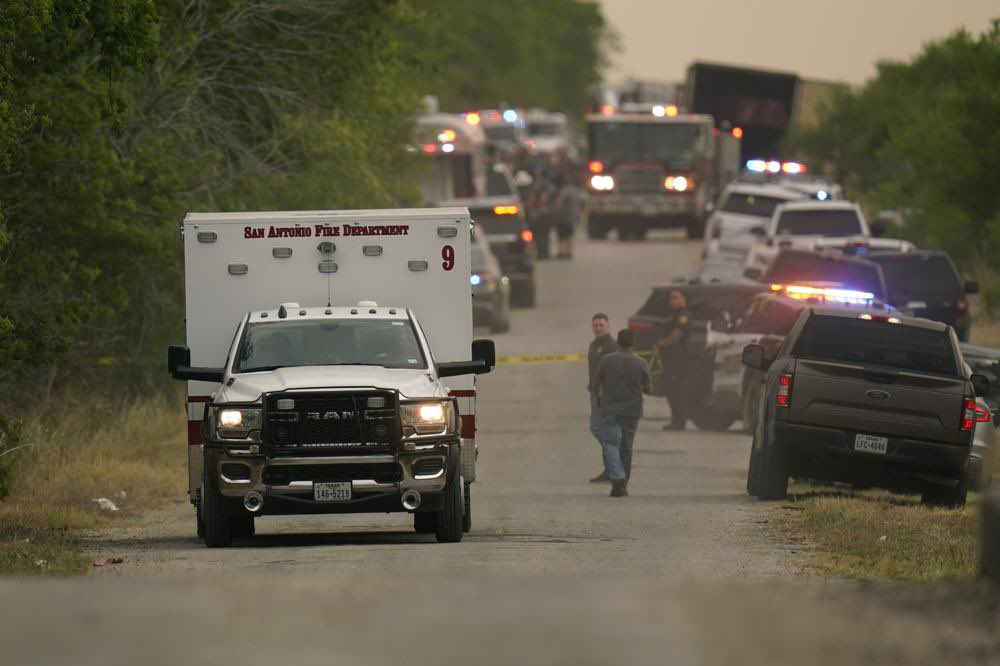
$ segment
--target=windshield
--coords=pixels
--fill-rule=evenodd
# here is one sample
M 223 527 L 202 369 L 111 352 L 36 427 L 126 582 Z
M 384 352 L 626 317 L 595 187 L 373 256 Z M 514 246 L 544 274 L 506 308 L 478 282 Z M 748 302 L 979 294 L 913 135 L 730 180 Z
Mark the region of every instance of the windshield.
M 783 284 L 835 283 L 846 289 L 858 290 L 872 293 L 877 297 L 883 297 L 882 279 L 877 266 L 863 262 L 832 258 L 827 258 L 814 254 L 804 255 L 781 252 L 762 279 L 763 282 Z
M 894 301 L 917 300 L 928 297 L 957 297 L 962 291 L 957 275 L 949 259 L 943 256 L 904 255 L 887 257 L 872 256 L 870 260 L 879 264 L 883 271 L 889 291 Z
M 513 234 L 520 235 L 522 230 L 522 222 L 519 215 L 495 215 L 491 209 L 485 209 L 480 211 L 473 211 L 473 218 L 475 222 L 484 232 L 489 237 L 500 235 L 508 235 Z
M 555 123 L 529 123 L 527 129 L 528 136 L 537 137 L 547 137 L 558 136 L 562 133 L 560 125 Z
M 652 160 L 666 162 L 676 165 L 688 164 L 695 158 L 700 132 L 698 124 L 678 123 L 625 122 L 597 122 L 590 125 L 590 154 L 592 158 L 606 160 Z
M 795 355 L 822 360 L 884 366 L 913 371 L 949 375 L 957 375 L 955 359 L 949 336 L 944 332 L 896 324 L 835 317 L 814 316 L 810 319 L 796 344 Z
M 483 128 L 487 138 L 492 141 L 497 141 L 516 142 L 517 138 L 514 126 L 512 125 L 498 125 L 494 126 Z
M 426 362 L 412 324 L 407 320 L 305 320 L 247 324 L 235 356 L 233 373 L 263 371 L 286 367 L 345 365 L 371 365 L 394 368 L 426 369 Z
M 777 224 L 776 235 L 814 235 L 828 237 L 841 237 L 855 235 L 862 233 L 861 222 L 855 210 L 790 210 L 782 212 Z
M 783 198 L 736 192 L 732 192 L 726 198 L 721 208 L 721 212 L 727 212 L 767 218 L 771 217 L 778 204 L 785 203 L 789 199 Z

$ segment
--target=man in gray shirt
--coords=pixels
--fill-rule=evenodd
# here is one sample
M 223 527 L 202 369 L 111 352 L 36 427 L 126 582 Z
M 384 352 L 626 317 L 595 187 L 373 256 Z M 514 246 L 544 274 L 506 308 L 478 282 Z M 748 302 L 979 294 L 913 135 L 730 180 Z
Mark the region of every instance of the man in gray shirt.
M 617 334 L 618 351 L 602 357 L 592 381 L 592 390 L 596 393 L 599 408 L 598 425 L 606 469 L 612 483 L 611 497 L 622 497 L 627 495 L 627 483 L 630 477 L 633 445 L 639 421 L 643 412 L 643 394 L 651 395 L 652 385 L 647 362 L 633 353 L 634 331 L 625 328 Z

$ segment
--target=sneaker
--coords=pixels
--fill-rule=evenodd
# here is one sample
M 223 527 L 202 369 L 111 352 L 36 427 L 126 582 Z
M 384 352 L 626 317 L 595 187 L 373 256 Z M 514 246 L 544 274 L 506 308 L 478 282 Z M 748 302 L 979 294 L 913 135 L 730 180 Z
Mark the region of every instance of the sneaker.
M 590 483 L 603 483 L 610 482 L 610 478 L 605 471 L 594 477 L 590 479 Z
M 626 480 L 612 480 L 612 486 L 610 494 L 610 497 L 624 497 L 628 495 Z

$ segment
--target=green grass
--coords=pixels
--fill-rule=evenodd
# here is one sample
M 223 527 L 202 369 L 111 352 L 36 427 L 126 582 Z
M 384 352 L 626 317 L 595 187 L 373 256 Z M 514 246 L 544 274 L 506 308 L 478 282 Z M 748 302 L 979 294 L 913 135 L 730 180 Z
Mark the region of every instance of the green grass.
M 22 426 L 24 449 L 16 465 L 10 494 L 0 505 L 0 574 L 75 573 L 87 570 L 92 564 L 79 554 L 79 530 L 109 526 L 159 504 L 166 499 L 180 497 L 186 489 L 186 435 L 183 399 L 175 396 L 116 405 L 96 402 L 63 410 L 53 415 L 41 410 L 26 421 Z M 112 500 L 120 511 L 112 512 L 101 509 L 95 501 L 98 497 Z
M 926 581 L 971 578 L 976 574 L 978 551 L 978 496 L 970 495 L 969 504 L 962 510 L 929 509 L 920 505 L 919 498 L 872 491 L 850 493 L 834 488 L 797 484 L 792 487 L 788 501 L 782 504 L 777 524 L 784 537 L 807 544 L 811 548 L 807 564 L 828 575 L 853 579 Z

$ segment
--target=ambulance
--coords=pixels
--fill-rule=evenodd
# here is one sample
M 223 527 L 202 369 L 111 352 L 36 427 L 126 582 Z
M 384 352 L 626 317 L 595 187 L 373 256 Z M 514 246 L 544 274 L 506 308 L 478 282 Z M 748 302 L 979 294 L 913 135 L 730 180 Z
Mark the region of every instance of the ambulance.
M 410 512 L 417 533 L 434 533 L 439 542 L 458 542 L 471 526 L 471 483 L 476 480 L 475 375 L 490 372 L 496 361 L 492 340 L 473 341 L 470 266 L 471 219 L 466 208 L 220 213 L 189 213 L 183 221 L 187 345 L 169 347 L 169 374 L 187 383 L 189 498 L 196 510 L 198 533 L 208 547 L 222 547 L 254 535 L 256 518 L 268 515 Z

